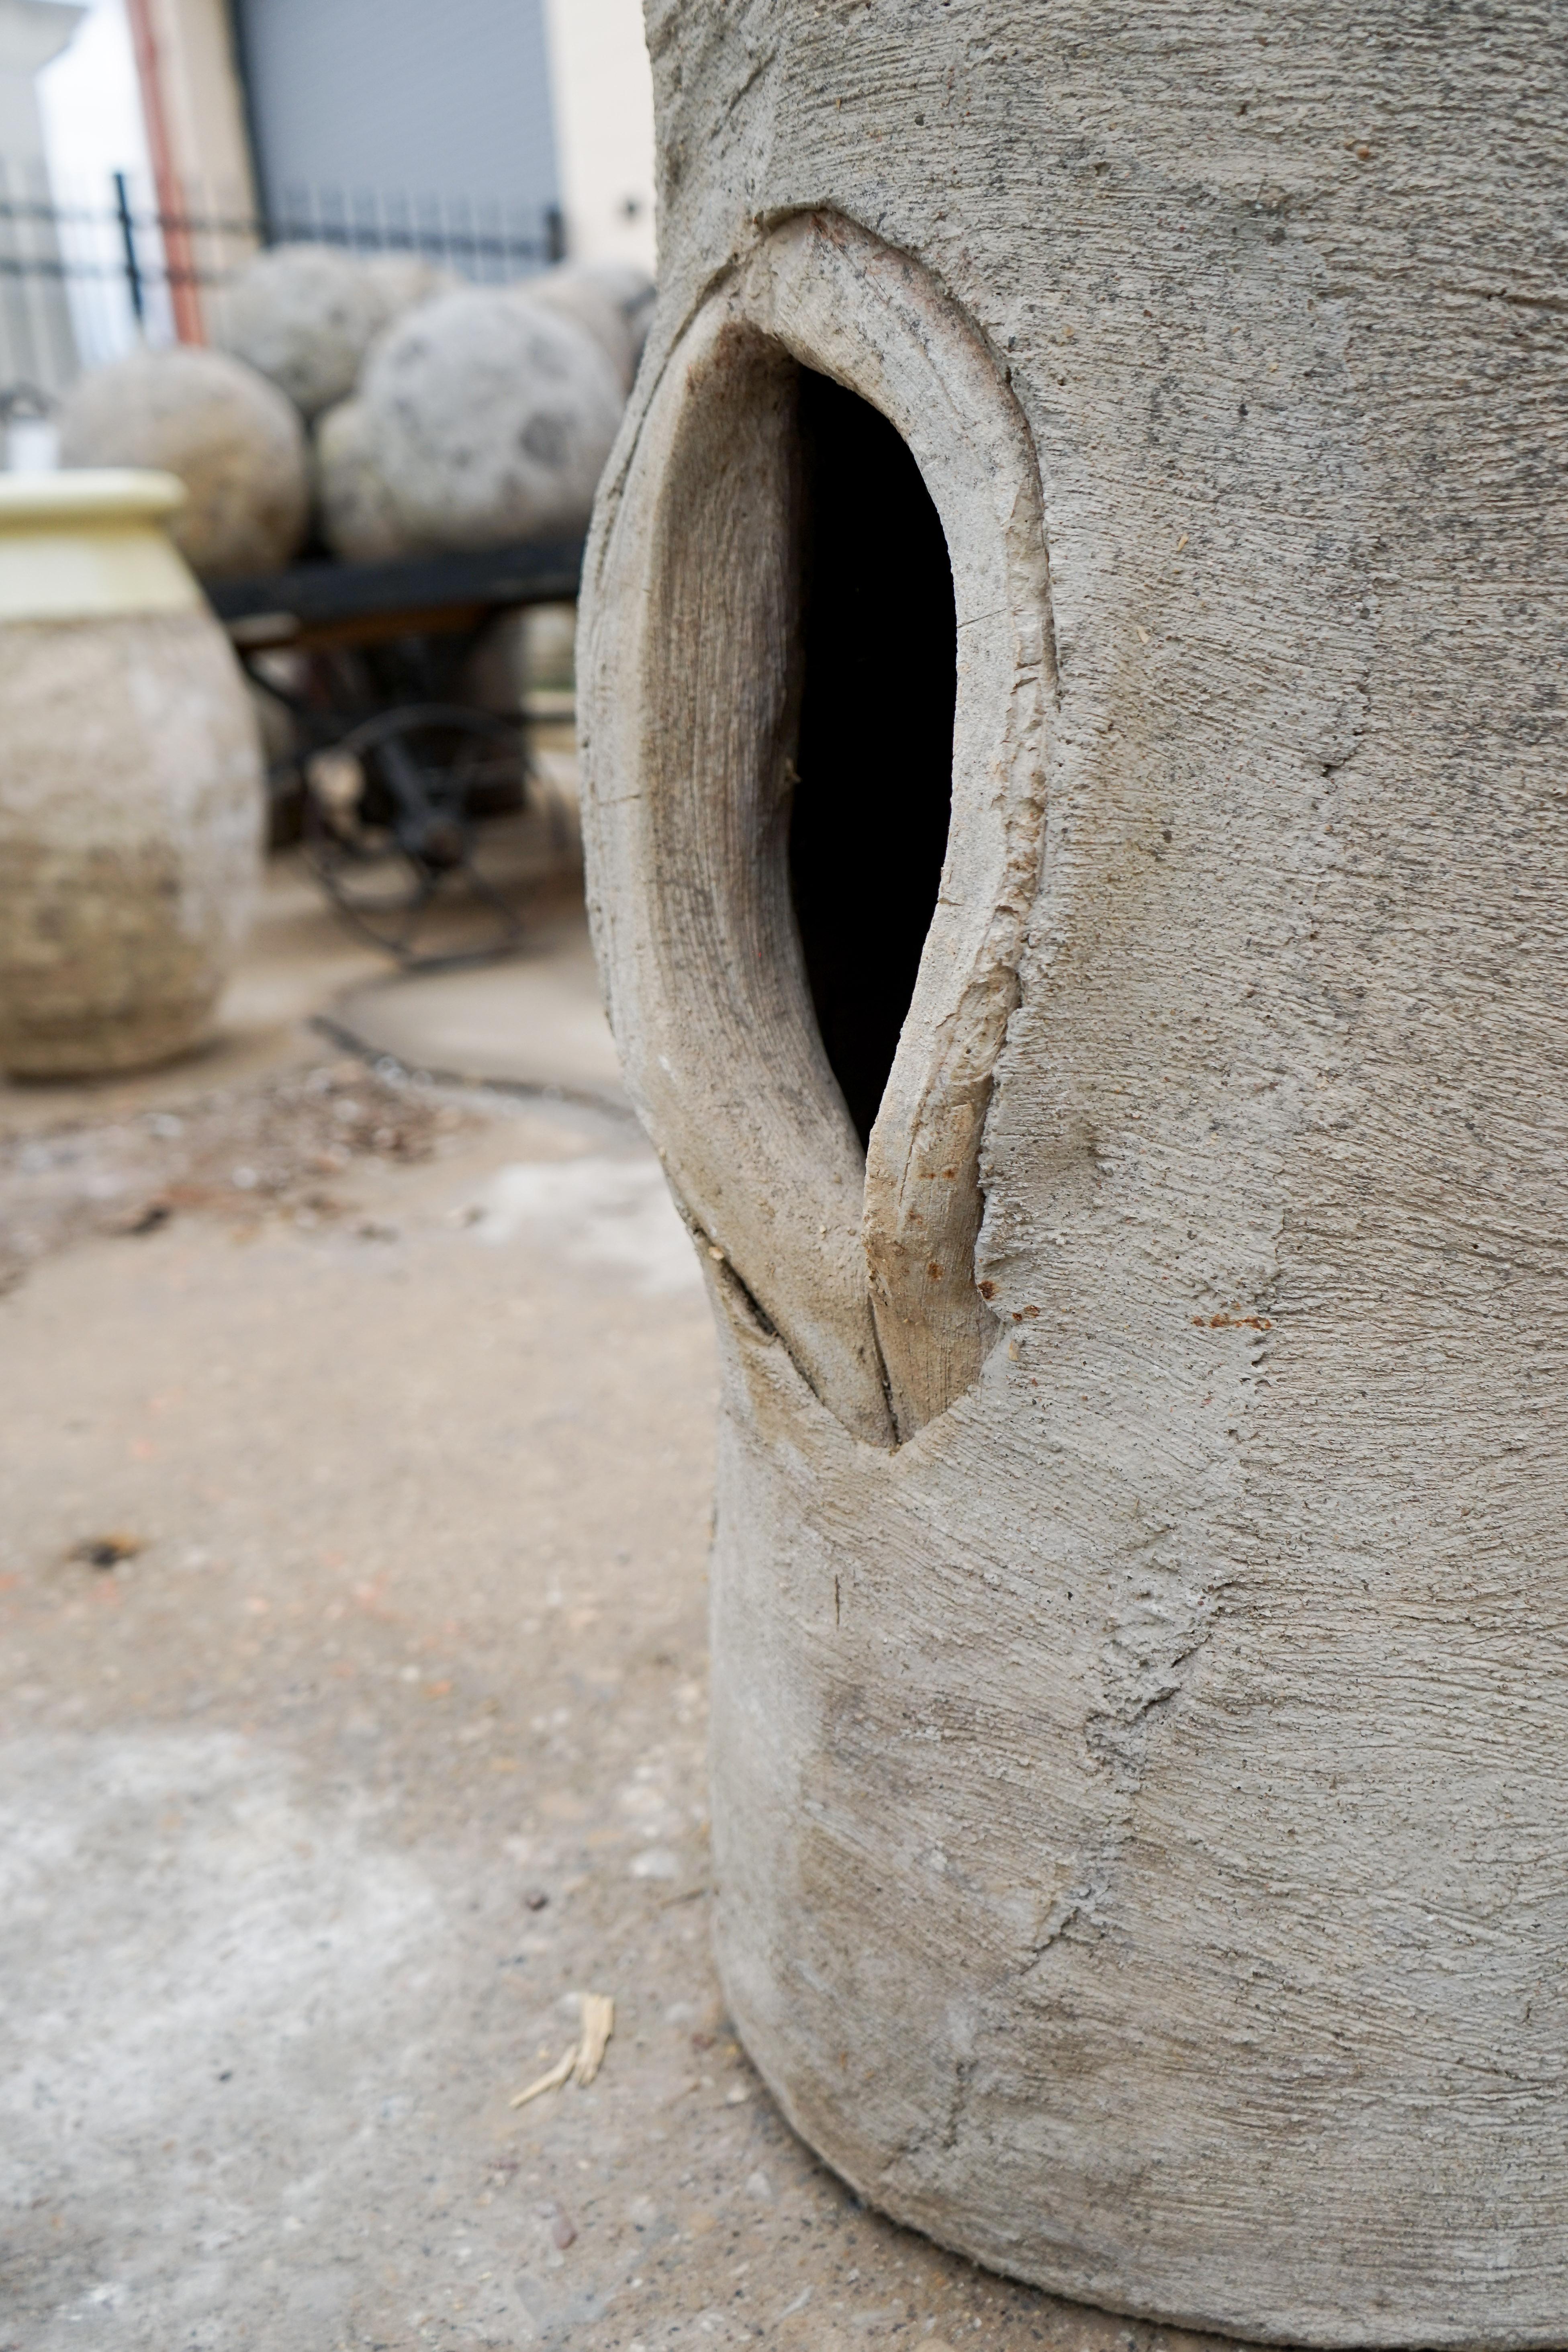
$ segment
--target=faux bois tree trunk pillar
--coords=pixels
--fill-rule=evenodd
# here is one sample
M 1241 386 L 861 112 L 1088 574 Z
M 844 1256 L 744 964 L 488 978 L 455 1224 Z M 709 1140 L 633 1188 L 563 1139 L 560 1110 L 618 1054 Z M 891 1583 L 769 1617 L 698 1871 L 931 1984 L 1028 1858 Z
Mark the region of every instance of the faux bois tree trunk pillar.
M 1294 2346 L 1568 2343 L 1568 797 L 1562 763 L 1568 98 L 1562 26 L 1547 6 L 1004 5 L 1004 0 L 652 0 L 663 205 L 660 314 L 603 494 L 590 563 L 585 718 L 595 921 L 627 1075 L 708 1269 L 727 1363 L 714 1588 L 714 1818 L 722 1973 L 746 2044 L 799 2131 L 869 2200 L 977 2259 L 1091 2304 Z

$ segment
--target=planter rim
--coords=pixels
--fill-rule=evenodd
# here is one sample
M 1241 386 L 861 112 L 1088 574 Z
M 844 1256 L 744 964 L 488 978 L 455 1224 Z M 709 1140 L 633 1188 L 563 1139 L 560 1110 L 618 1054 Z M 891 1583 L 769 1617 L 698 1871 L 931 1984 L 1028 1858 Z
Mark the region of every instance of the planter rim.
M 65 468 L 54 472 L 0 475 L 0 529 L 73 528 L 86 522 L 139 524 L 164 520 L 186 502 L 185 486 L 172 473 L 150 468 Z
M 202 593 L 165 527 L 185 499 L 185 487 L 172 474 L 152 469 L 80 469 L 0 478 L 0 625 L 98 622 L 152 613 L 192 613 L 204 609 Z

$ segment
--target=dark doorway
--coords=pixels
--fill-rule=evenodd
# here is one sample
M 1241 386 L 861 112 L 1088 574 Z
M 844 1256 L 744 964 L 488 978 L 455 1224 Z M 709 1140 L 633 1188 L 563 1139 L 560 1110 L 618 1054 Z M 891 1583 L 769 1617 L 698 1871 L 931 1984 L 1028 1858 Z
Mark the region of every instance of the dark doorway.
M 801 371 L 798 422 L 804 454 L 803 692 L 790 838 L 791 881 L 809 983 L 826 1051 L 863 1145 L 868 1136 L 892 1062 L 939 890 L 950 817 L 956 648 L 952 581 L 942 527 L 907 444 L 878 410 L 823 376 Z

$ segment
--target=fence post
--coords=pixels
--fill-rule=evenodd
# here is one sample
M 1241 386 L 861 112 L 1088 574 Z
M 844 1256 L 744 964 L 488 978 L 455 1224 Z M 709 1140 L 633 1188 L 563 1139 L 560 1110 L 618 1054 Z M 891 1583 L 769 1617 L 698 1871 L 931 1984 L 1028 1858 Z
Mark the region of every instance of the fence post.
M 139 332 L 145 328 L 145 302 L 143 283 L 136 252 L 134 221 L 131 207 L 126 173 L 117 171 L 112 174 L 126 277 L 133 313 Z

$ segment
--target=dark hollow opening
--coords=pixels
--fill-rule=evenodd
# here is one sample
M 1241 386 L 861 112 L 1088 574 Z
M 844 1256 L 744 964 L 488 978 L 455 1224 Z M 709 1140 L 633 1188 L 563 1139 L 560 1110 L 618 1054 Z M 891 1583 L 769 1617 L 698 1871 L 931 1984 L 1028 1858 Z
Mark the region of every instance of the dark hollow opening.
M 937 898 L 950 818 L 956 649 L 952 579 L 942 528 L 907 444 L 878 410 L 823 376 L 802 370 L 798 397 L 805 494 L 803 552 L 803 688 L 790 837 L 791 884 L 812 997 L 826 1054 L 863 1145 L 877 1115 Z

